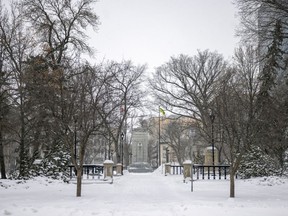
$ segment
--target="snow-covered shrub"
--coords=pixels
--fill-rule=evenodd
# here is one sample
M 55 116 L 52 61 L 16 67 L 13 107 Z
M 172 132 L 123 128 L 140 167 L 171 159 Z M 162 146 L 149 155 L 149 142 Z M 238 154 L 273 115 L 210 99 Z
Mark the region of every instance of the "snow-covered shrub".
M 13 170 L 7 174 L 8 178 L 10 179 L 27 180 L 30 178 L 31 174 L 30 172 L 31 168 L 31 163 L 32 159 L 28 154 L 28 150 L 27 152 L 26 148 L 22 154 L 22 158 L 23 157 L 21 163 L 18 157 L 17 161 L 17 165 L 15 170 Z M 21 166 L 20 167 L 20 162 L 21 164 Z M 17 151 L 19 151 L 18 148 Z
M 32 176 L 44 176 L 49 177 L 55 179 L 63 179 L 63 180 L 67 179 L 68 175 L 69 175 L 68 170 L 68 166 L 70 162 L 70 156 L 67 152 L 63 151 L 54 151 L 54 152 L 47 155 L 42 160 L 37 163 L 33 164 L 33 167 L 30 172 Z
M 288 150 L 285 151 L 284 162 L 284 168 L 283 166 L 284 170 L 283 174 L 287 176 L 288 176 Z
M 241 164 L 238 170 L 238 176 L 242 178 L 261 177 L 266 176 L 270 176 L 279 174 L 279 167 L 277 161 L 273 158 L 267 154 L 260 148 L 256 146 L 253 146 L 249 152 L 248 152 L 243 156 Z

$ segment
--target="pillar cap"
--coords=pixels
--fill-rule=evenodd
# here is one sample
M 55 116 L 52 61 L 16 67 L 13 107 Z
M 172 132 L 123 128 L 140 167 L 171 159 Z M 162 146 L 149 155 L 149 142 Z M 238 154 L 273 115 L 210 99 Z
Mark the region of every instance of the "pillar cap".
M 207 147 L 204 149 L 211 151 L 213 150 L 213 147 L 211 146 Z M 214 151 L 218 150 L 214 145 Z
M 113 164 L 115 163 L 111 160 L 106 160 L 102 163 L 105 164 Z
M 183 166 L 184 164 L 187 165 L 185 164 L 189 165 L 193 163 L 192 162 L 191 160 L 186 160 L 183 162 Z

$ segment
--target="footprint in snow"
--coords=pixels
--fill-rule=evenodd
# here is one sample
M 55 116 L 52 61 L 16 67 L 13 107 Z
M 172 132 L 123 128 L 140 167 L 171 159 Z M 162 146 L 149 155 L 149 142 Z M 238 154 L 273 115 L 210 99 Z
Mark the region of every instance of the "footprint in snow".
M 12 215 L 12 213 L 6 210 L 4 210 L 4 215 Z
M 31 209 L 33 213 L 37 213 L 38 211 L 39 210 L 33 209 Z

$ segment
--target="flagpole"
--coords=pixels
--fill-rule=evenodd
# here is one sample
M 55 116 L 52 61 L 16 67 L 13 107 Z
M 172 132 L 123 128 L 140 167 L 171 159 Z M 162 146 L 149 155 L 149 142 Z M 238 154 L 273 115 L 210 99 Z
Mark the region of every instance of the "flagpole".
M 158 133 L 159 131 L 158 138 L 159 138 L 158 143 L 158 158 L 159 162 L 158 160 L 158 165 L 160 168 L 161 162 L 161 157 L 160 152 L 161 154 L 160 140 L 160 136 L 161 134 L 160 131 L 161 133 L 160 128 L 160 105 L 159 107 L 159 111 L 158 109 L 159 115 L 159 129 Z

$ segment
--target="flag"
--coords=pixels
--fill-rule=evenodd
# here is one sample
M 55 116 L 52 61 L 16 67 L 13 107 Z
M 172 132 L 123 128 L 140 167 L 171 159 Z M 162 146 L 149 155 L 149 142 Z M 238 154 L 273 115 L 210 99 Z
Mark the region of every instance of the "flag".
M 163 110 L 160 106 L 159 109 L 159 110 L 161 114 L 165 116 L 165 113 L 164 108 Z

